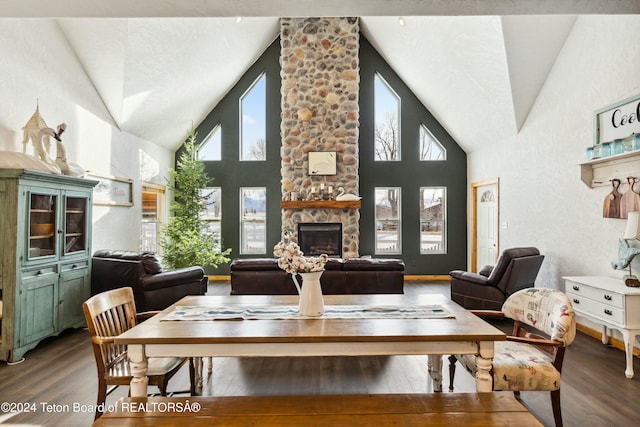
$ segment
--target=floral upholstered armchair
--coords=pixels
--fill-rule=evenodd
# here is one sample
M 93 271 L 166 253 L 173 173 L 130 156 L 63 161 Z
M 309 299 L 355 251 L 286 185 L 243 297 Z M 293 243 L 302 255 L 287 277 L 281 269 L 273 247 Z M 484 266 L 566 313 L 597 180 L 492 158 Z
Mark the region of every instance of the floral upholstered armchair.
M 550 391 L 555 423 L 557 427 L 562 426 L 562 420 L 560 402 L 560 378 L 565 348 L 573 342 L 576 334 L 575 314 L 569 298 L 562 291 L 543 288 L 527 288 L 513 294 L 505 302 L 501 311 L 473 311 L 476 315 L 508 318 L 514 320 L 513 333 L 504 341 L 496 342 L 492 369 L 493 391 L 514 391 L 517 397 L 520 391 Z M 450 355 L 450 391 L 453 391 L 453 383 L 455 372 L 456 360 L 475 377 L 476 371 L 475 355 Z M 547 337 L 526 330 L 532 328 L 544 333 Z

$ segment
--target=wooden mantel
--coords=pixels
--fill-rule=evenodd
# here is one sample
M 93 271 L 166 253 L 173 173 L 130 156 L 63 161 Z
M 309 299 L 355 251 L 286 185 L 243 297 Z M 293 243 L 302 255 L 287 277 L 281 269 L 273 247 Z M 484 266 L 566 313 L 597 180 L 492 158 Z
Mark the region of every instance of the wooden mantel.
M 305 201 L 299 201 L 283 200 L 281 203 L 281 209 L 359 209 L 361 206 L 361 200 L 346 201 L 326 200 L 321 200 L 313 201 L 309 200 Z

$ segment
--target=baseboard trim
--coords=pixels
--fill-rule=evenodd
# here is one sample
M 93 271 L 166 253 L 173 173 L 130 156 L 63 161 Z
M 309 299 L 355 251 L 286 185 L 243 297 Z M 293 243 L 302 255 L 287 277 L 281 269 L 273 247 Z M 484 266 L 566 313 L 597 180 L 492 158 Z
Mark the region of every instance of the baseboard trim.
M 596 339 L 601 342 L 602 340 L 602 334 L 601 332 L 581 324 L 577 324 L 575 328 L 580 331 L 591 337 Z M 625 345 L 623 341 L 619 339 L 609 336 L 608 341 L 609 345 L 613 347 L 622 351 L 625 351 Z M 640 349 L 634 346 L 633 352 L 634 356 L 640 356 Z
M 448 281 L 450 280 L 450 276 L 448 275 L 405 275 L 404 280 L 407 281 Z

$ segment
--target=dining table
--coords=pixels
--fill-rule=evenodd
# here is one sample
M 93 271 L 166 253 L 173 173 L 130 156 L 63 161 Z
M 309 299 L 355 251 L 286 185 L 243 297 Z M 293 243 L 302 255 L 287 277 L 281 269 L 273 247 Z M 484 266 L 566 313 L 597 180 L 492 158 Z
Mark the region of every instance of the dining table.
M 491 368 L 495 342 L 505 340 L 507 335 L 499 329 L 461 307 L 446 296 L 437 294 L 409 295 L 398 294 L 392 295 L 372 294 L 368 295 L 324 295 L 324 314 L 314 317 L 300 316 L 298 312 L 298 297 L 294 295 L 187 296 L 149 319 L 137 325 L 115 338 L 116 344 L 127 345 L 132 376 L 130 392 L 132 397 L 147 396 L 147 362 L 150 357 L 297 357 L 322 356 L 422 355 L 426 355 L 428 371 L 435 391 L 442 391 L 442 356 L 452 354 L 475 354 L 477 359 L 476 392 L 492 392 Z

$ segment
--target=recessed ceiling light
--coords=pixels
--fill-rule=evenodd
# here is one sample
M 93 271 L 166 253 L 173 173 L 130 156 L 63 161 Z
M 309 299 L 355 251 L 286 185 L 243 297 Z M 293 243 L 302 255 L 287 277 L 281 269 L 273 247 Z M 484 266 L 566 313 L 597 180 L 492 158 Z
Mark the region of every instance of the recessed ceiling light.
M 242 17 L 241 16 L 237 16 L 235 19 L 236 24 L 237 23 L 240 23 L 242 21 Z
M 400 26 L 404 26 L 405 25 L 405 21 L 403 17 L 398 17 L 398 22 Z

